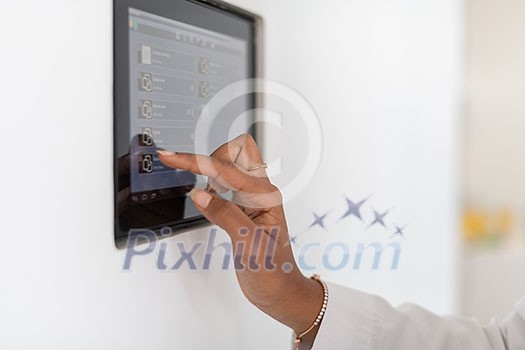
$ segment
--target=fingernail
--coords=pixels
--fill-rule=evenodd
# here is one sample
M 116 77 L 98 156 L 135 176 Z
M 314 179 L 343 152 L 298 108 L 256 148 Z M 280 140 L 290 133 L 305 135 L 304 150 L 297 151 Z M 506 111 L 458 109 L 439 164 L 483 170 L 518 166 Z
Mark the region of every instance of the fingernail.
M 209 204 L 212 199 L 212 195 L 209 193 L 199 189 L 193 189 L 190 193 L 190 195 L 194 203 L 200 207 L 204 209 L 206 209 L 209 205 Z
M 156 152 L 161 156 L 172 156 L 177 154 L 174 152 L 162 150 L 157 150 Z

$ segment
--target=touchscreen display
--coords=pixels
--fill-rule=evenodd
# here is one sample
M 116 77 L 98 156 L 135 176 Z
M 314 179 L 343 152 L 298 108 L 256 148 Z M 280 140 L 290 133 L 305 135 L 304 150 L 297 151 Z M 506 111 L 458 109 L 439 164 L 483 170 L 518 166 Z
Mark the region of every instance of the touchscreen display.
M 165 167 L 159 160 L 156 150 L 208 154 L 233 138 L 247 132 L 254 134 L 255 126 L 253 112 L 257 107 L 255 94 L 231 94 L 231 100 L 221 100 L 220 107 L 207 108 L 219 92 L 233 83 L 256 77 L 257 57 L 256 36 L 259 32 L 257 16 L 225 3 L 208 3 L 195 0 L 114 0 L 114 58 L 114 102 L 115 232 L 116 246 L 122 247 L 133 232 L 154 232 L 166 237 L 165 228 L 174 229 L 167 232 L 177 233 L 178 229 L 206 222 L 187 194 L 195 187 L 204 187 L 208 179 L 188 172 Z M 205 130 L 205 135 L 197 130 Z
M 130 135 L 137 135 L 131 141 L 136 156 L 131 166 L 131 184 L 132 202 L 138 202 L 155 200 L 163 194 L 157 190 L 194 185 L 204 179 L 197 179 L 195 175 L 167 168 L 159 162 L 155 152 L 156 148 L 178 152 L 193 152 L 196 123 L 203 109 L 212 97 L 223 88 L 232 83 L 248 77 L 247 45 L 245 41 L 131 8 L 129 12 L 130 48 Z M 215 126 L 211 144 L 217 147 L 227 139 L 221 137 L 230 134 L 229 127 L 233 125 L 236 110 L 240 111 L 249 109 L 246 101 L 235 101 L 234 106 L 229 106 L 231 120 L 228 120 L 227 111 L 223 111 Z M 220 130 L 221 125 L 226 129 Z

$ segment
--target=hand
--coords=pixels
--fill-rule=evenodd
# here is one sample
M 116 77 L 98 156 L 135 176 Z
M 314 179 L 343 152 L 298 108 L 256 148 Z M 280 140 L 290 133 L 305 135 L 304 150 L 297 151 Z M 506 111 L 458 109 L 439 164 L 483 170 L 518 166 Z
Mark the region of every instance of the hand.
M 158 151 L 161 162 L 170 167 L 208 176 L 208 190 L 196 190 L 192 192 L 192 198 L 197 208 L 208 220 L 224 229 L 229 235 L 232 241 L 236 266 L 236 273 L 240 287 L 248 300 L 264 312 L 291 328 L 298 334 L 310 327 L 317 316 L 322 305 L 323 291 L 319 283 L 304 276 L 297 267 L 289 241 L 288 231 L 280 191 L 269 181 L 265 168 L 249 171 L 264 163 L 254 140 L 250 135 L 243 135 L 221 146 L 209 156 Z M 227 201 L 216 194 L 233 191 L 232 201 Z M 315 337 L 316 329 L 309 337 Z

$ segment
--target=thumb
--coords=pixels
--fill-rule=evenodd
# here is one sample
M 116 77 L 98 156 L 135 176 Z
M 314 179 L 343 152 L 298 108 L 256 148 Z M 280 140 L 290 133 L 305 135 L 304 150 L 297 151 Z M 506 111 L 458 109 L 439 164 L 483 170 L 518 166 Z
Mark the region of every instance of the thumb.
M 190 194 L 191 197 L 197 209 L 211 222 L 219 226 L 227 232 L 232 239 L 238 239 L 240 236 L 240 229 L 248 229 L 249 232 L 253 232 L 256 225 L 238 206 L 233 203 L 218 196 L 199 189 L 194 189 Z

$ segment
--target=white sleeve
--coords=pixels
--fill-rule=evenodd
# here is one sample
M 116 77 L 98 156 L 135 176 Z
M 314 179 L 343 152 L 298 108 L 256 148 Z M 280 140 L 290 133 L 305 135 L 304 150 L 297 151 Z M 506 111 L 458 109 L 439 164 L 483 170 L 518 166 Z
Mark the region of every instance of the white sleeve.
M 441 317 L 415 305 L 406 304 L 396 309 L 391 306 L 382 298 L 329 283 L 329 304 L 313 347 L 314 350 L 477 350 L 525 350 L 525 299 L 517 305 L 515 311 L 501 321 L 494 320 L 489 326 L 482 326 L 476 320 L 457 317 Z

